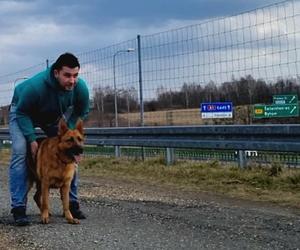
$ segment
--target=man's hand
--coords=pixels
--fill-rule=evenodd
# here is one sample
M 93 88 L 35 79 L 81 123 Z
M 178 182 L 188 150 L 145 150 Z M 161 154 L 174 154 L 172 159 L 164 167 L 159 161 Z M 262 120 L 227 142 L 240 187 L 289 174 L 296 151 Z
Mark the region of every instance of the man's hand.
M 31 142 L 30 147 L 31 145 L 31 150 L 32 158 L 35 159 L 36 157 L 37 152 L 38 148 L 38 143 L 36 141 L 32 141 L 34 142 Z

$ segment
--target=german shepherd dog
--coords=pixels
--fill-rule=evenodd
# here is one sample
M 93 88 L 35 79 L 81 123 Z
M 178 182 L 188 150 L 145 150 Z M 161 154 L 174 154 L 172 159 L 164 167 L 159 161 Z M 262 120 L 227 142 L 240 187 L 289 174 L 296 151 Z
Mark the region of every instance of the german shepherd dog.
M 49 224 L 49 188 L 59 188 L 62 202 L 64 215 L 68 223 L 73 224 L 79 224 L 79 220 L 73 218 L 69 208 L 69 195 L 70 187 L 75 171 L 77 159 L 83 153 L 83 142 L 84 138 L 83 129 L 83 124 L 82 120 L 78 120 L 74 130 L 69 129 L 63 119 L 59 120 L 58 136 L 47 138 L 38 141 L 39 145 L 38 151 L 35 159 L 32 159 L 31 154 L 29 156 L 28 154 L 30 174 L 30 186 L 31 188 L 34 182 L 36 183 L 36 192 L 34 196 L 34 199 L 41 212 L 41 220 L 43 224 Z

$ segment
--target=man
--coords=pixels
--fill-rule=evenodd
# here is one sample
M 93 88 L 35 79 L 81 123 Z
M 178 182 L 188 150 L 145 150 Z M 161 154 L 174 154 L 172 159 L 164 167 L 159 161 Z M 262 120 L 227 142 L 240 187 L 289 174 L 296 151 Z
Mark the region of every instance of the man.
M 38 148 L 34 127 L 39 127 L 44 131 L 47 136 L 57 136 L 58 122 L 63 116 L 70 128 L 74 128 L 78 118 L 85 119 L 89 111 L 89 95 L 87 86 L 84 80 L 78 77 L 80 66 L 78 59 L 72 53 L 66 53 L 59 56 L 55 63 L 48 69 L 19 84 L 15 89 L 10 109 L 9 120 L 9 127 L 12 143 L 12 153 L 9 171 L 11 202 L 12 213 L 17 226 L 29 225 L 29 220 L 26 214 L 26 208 L 28 188 L 28 176 L 26 162 L 26 155 L 27 145 L 30 145 L 31 152 L 34 158 Z M 71 184 L 70 199 L 70 210 L 74 218 L 81 219 L 85 219 L 85 216 L 79 208 L 77 192 L 78 178 L 76 172 Z

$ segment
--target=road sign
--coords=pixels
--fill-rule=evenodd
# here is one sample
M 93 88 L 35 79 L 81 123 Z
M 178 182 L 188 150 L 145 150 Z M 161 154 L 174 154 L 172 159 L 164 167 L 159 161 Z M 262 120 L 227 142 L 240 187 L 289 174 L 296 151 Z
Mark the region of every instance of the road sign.
M 232 102 L 218 102 L 214 103 L 202 103 L 201 106 L 201 115 L 203 119 L 210 118 L 232 118 Z
M 297 104 L 298 102 L 298 96 L 296 95 L 274 95 L 273 98 L 273 103 L 276 104 L 280 105 L 283 104 Z
M 264 118 L 283 117 L 294 117 L 299 116 L 299 109 L 298 104 L 291 104 L 281 105 L 277 104 L 279 105 L 255 105 L 254 108 L 254 118 Z

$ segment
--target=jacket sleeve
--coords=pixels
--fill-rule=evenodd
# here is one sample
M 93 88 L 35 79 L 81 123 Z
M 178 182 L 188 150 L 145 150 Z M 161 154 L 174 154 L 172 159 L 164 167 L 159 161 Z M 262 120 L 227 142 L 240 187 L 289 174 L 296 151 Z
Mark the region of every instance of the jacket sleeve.
M 74 111 L 71 116 L 68 122 L 68 126 L 71 128 L 75 128 L 76 123 L 79 118 L 83 120 L 85 120 L 87 118 L 89 111 L 89 92 L 86 83 L 81 78 L 80 81 L 78 83 L 78 87 L 76 91 L 75 96 Z
M 38 95 L 30 83 L 19 93 L 19 99 L 17 105 L 16 113 L 17 117 L 17 122 L 22 132 L 26 139 L 29 143 L 35 140 L 36 140 L 36 138 L 34 126 L 32 121 L 29 115 L 34 113 L 37 106 Z

